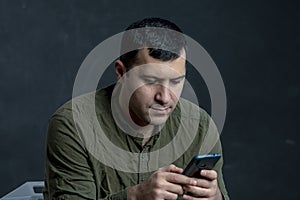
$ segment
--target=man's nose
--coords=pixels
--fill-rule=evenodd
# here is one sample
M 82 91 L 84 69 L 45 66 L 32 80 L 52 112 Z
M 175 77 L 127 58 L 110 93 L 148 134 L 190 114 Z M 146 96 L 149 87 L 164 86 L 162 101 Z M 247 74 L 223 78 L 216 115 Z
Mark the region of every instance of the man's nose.
M 157 92 L 155 96 L 156 101 L 157 101 L 162 104 L 167 104 L 169 103 L 171 99 L 171 95 L 170 90 L 169 88 L 163 85 L 158 85 Z

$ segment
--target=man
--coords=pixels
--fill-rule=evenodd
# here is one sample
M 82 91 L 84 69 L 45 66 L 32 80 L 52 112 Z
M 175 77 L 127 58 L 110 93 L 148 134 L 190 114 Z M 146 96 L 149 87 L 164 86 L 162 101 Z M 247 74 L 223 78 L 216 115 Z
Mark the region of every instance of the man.
M 205 111 L 188 101 L 180 98 L 186 73 L 186 44 L 183 36 L 173 32 L 182 32 L 176 25 L 169 21 L 158 18 L 147 18 L 130 25 L 123 37 L 121 57 L 115 62 L 115 70 L 118 80 L 118 84 L 76 98 L 62 106 L 52 117 L 49 123 L 47 138 L 46 159 L 46 169 L 44 199 L 200 199 L 208 199 L 212 200 L 229 199 L 223 182 L 222 169 L 223 162 L 221 158 L 213 170 L 202 170 L 199 178 L 192 178 L 182 175 L 183 169 L 195 154 L 199 154 L 200 149 L 204 146 L 212 146 L 207 153 L 222 153 L 220 141 L 206 143 L 209 134 L 217 134 L 215 127 L 211 128 L 211 120 Z M 127 52 L 126 45 L 138 48 Z M 108 150 L 110 145 L 119 147 L 112 151 Z

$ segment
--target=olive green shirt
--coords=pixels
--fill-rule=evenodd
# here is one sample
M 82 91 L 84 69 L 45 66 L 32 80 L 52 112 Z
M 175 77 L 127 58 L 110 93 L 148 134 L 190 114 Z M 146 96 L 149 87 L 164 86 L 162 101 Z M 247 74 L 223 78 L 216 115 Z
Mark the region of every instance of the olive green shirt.
M 116 199 L 127 199 L 128 188 L 144 181 L 158 168 L 172 163 L 179 167 L 184 168 L 195 154 L 222 153 L 221 145 L 218 132 L 207 113 L 199 107 L 184 99 L 180 99 L 176 107 L 160 131 L 151 137 L 146 144 L 142 146 L 142 139 L 125 133 L 116 125 L 111 109 L 111 97 L 114 85 L 91 93 L 80 96 L 66 103 L 54 113 L 49 122 L 47 133 L 44 199 Z M 224 183 L 222 172 L 223 159 L 221 158 L 214 168 L 218 174 L 218 185 L 225 200 L 229 199 Z M 123 151 L 136 156 L 131 160 L 119 153 Z M 114 146 L 115 150 L 111 150 L 109 146 Z M 173 138 L 177 138 L 175 143 Z

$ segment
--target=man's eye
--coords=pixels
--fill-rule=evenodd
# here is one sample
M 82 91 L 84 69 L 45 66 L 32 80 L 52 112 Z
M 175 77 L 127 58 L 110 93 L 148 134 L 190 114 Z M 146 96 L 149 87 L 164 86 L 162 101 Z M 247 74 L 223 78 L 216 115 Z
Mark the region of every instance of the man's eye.
M 172 80 L 171 83 L 174 84 L 178 84 L 182 81 L 180 80 Z
M 146 79 L 145 82 L 147 84 L 154 84 L 158 82 L 156 80 Z

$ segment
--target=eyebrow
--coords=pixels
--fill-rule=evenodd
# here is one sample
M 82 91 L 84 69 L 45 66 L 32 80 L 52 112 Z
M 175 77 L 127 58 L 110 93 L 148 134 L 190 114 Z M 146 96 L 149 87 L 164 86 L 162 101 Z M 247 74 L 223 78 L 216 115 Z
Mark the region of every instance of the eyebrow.
M 142 78 L 151 78 L 157 80 L 164 80 L 164 78 L 160 78 L 152 75 L 143 75 Z M 186 75 L 185 74 L 178 77 L 169 79 L 172 80 L 177 80 L 185 78 Z
M 170 79 L 172 80 L 177 80 L 185 78 L 186 75 L 185 74 L 178 77 Z

